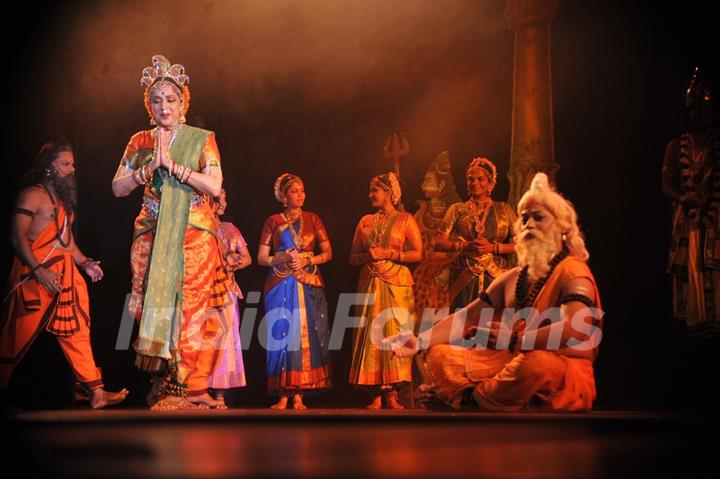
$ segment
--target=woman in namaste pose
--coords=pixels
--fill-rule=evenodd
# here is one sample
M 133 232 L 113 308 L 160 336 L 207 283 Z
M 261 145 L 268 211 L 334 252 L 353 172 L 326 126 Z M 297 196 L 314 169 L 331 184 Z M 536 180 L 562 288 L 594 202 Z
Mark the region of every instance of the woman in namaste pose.
M 208 382 L 217 353 L 217 342 L 223 317 L 234 304 L 230 296 L 232 282 L 224 267 L 216 232 L 218 228 L 213 199 L 222 189 L 222 173 L 219 153 L 214 132 L 186 125 L 185 120 L 190 101 L 189 78 L 182 65 L 170 63 L 163 55 L 154 55 L 151 66 L 144 68 L 140 82 L 144 89 L 144 102 L 154 128 L 135 133 L 128 143 L 112 183 L 115 197 L 125 197 L 139 187 L 143 190 L 142 208 L 135 220 L 131 251 L 132 293 L 129 308 L 139 323 L 139 334 L 134 346 L 137 366 L 153 376 L 153 388 L 147 400 L 153 410 L 175 410 L 225 407 L 208 394 Z

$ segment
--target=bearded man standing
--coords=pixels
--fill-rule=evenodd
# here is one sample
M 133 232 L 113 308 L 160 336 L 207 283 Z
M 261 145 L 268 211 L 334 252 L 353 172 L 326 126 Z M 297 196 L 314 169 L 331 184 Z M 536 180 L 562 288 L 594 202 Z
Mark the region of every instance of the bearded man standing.
M 602 333 L 602 314 L 598 290 L 593 276 L 586 262 L 589 257 L 573 206 L 551 187 L 545 174 L 539 172 L 517 206 L 519 217 L 513 229 L 519 265 L 498 277 L 480 297 L 418 336 L 405 333 L 384 340 L 397 356 L 410 356 L 428 348 L 424 363 L 428 384 L 420 385 L 418 397 L 425 407 L 477 408 L 490 411 L 511 412 L 535 407 L 553 411 L 585 411 L 590 409 L 596 394 L 593 367 Z M 466 343 L 472 337 L 473 348 Z M 462 348 L 457 343 L 465 338 Z
M 85 256 L 75 242 L 71 231 L 77 199 L 74 174 L 75 166 L 72 146 L 64 140 L 51 140 L 42 145 L 36 157 L 34 168 L 26 174 L 24 188 L 19 194 L 13 214 L 10 240 L 16 250 L 9 283 L 10 292 L 4 298 L 4 313 L 0 327 L 0 390 L 7 391 L 14 369 L 43 329 L 56 337 L 79 382 L 88 390 L 91 408 L 96 409 L 121 402 L 129 392 L 124 389 L 118 392 L 105 392 L 101 375 L 94 361 L 90 340 L 89 298 L 86 284 L 80 272 L 79 267 L 95 282 L 102 279 L 103 272 L 98 262 Z

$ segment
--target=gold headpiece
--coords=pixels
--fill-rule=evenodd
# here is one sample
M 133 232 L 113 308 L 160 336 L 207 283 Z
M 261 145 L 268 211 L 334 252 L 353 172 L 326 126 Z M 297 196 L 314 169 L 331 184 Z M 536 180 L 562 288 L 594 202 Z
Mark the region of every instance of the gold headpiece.
M 162 55 L 154 55 L 152 58 L 152 65 L 143 69 L 140 84 L 147 88 L 151 87 L 161 80 L 169 80 L 174 87 L 177 88 L 179 93 L 183 85 L 189 84 L 189 76 L 185 74 L 185 69 L 183 65 L 179 64 L 171 65 L 170 61 Z
M 431 168 L 437 173 L 444 176 L 451 173 L 450 156 L 449 151 L 445 150 L 438 155 L 431 165 Z
M 492 161 L 487 158 L 483 157 L 477 157 L 472 160 L 466 171 L 466 175 L 471 169 L 478 167 L 481 168 L 487 172 L 490 178 L 490 191 L 494 190 L 497 180 L 497 172 L 496 167 Z
M 150 90 L 155 87 L 169 84 L 176 92 L 182 101 L 183 109 L 180 122 L 185 123 L 185 116 L 189 108 L 190 98 L 190 94 L 188 86 L 189 82 L 189 77 L 185 72 L 184 66 L 180 64 L 171 65 L 169 60 L 162 55 L 154 55 L 152 58 L 152 65 L 143 69 L 140 84 L 145 87 L 144 99 L 144 103 L 149 116 L 151 125 L 155 125 L 156 123 L 153 117 L 150 101 Z
M 687 109 L 698 109 L 705 105 L 713 106 L 714 95 L 713 86 L 710 77 L 697 66 L 694 69 L 693 75 L 685 96 Z

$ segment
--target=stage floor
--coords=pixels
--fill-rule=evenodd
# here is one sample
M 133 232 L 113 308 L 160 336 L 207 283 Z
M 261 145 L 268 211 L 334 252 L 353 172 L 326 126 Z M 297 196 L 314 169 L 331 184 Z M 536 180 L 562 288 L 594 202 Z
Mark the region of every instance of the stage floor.
M 708 418 L 687 414 L 594 411 L 588 414 L 523 413 L 519 414 L 441 413 L 422 410 L 370 411 L 355 409 L 321 409 L 274 411 L 267 409 L 240 409 L 159 413 L 137 409 L 111 409 L 98 411 L 80 410 L 24 412 L 10 417 L 4 426 L 5 437 L 15 437 L 6 462 L 13 462 L 24 471 L 64 476 L 105 477 L 352 476 L 433 477 L 632 477 L 674 474 L 708 476 L 716 445 L 700 437 Z

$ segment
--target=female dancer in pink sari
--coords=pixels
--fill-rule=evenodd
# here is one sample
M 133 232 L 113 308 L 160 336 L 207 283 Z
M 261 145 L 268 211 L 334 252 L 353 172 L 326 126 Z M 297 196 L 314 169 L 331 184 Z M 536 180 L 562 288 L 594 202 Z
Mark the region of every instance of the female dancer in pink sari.
M 209 385 L 216 399 L 224 403 L 224 393 L 231 388 L 244 387 L 246 384 L 239 331 L 239 300 L 244 297 L 231 272 L 248 267 L 252 261 L 246 242 L 238 228 L 230 222 L 219 222 L 220 226 L 217 233 L 223 252 L 223 256 L 226 268 L 232 279 L 233 287 L 230 293 L 235 303 L 232 308 L 226 309 L 231 313 L 224 316 L 226 329 L 218 348 L 223 353 L 218 355 L 218 359 L 209 380 Z M 223 189 L 218 197 L 215 212 L 218 219 L 224 214 L 227 206 L 226 193 Z

